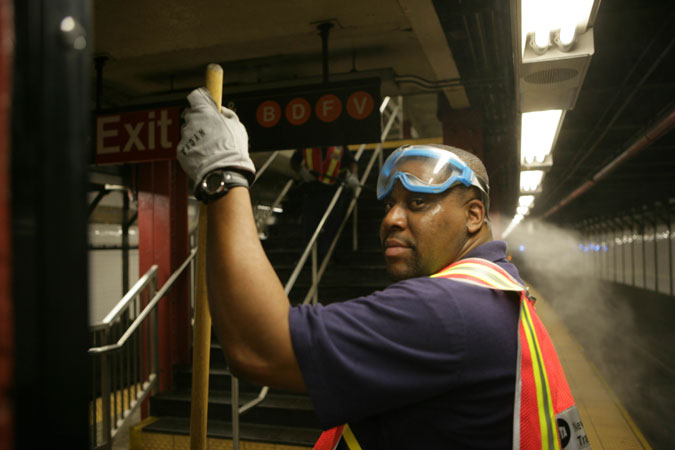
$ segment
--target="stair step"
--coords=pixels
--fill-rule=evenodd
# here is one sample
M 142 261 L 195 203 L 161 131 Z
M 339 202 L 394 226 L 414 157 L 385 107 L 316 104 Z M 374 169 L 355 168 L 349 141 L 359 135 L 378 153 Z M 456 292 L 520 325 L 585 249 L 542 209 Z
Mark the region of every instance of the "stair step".
M 209 389 L 216 391 L 229 391 L 231 387 L 231 375 L 228 369 L 219 365 L 210 364 L 209 373 Z M 174 388 L 179 391 L 190 390 L 192 385 L 192 365 L 178 365 L 174 367 Z M 257 395 L 263 386 L 251 382 L 239 377 L 239 386 L 240 392 L 251 393 Z M 213 352 L 220 352 L 219 358 L 223 355 L 222 350 L 217 343 L 213 343 L 211 348 Z
M 270 391 L 265 399 L 259 404 L 247 411 L 239 420 L 251 423 L 291 427 L 295 426 L 310 428 L 319 427 L 318 422 L 309 396 L 289 393 L 280 394 L 276 391 Z M 165 392 L 151 397 L 150 404 L 151 415 L 162 417 L 178 417 L 189 418 L 190 413 L 191 393 L 186 390 Z M 226 421 L 231 420 L 231 393 L 227 391 L 213 390 L 209 389 L 208 414 L 212 419 Z M 242 405 L 256 398 L 258 394 L 241 392 L 239 398 Z
M 273 444 L 284 444 L 311 448 L 318 438 L 321 432 L 318 428 L 296 427 L 290 428 L 241 422 L 240 427 L 240 440 L 244 441 Z M 189 418 L 163 417 L 145 426 L 142 430 L 142 434 L 156 433 L 189 436 Z M 208 420 L 207 425 L 207 438 L 232 439 L 232 425 L 230 421 Z

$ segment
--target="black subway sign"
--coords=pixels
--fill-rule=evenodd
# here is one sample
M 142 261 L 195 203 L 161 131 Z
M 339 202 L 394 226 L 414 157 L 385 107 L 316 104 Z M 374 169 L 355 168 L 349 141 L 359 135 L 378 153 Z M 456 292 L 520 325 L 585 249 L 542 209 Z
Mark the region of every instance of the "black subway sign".
M 328 84 L 303 86 L 286 89 L 225 96 L 224 104 L 234 108 L 248 131 L 251 151 L 258 151 L 316 146 L 343 145 L 379 142 L 381 133 L 380 104 L 380 79 L 373 78 L 362 80 Z

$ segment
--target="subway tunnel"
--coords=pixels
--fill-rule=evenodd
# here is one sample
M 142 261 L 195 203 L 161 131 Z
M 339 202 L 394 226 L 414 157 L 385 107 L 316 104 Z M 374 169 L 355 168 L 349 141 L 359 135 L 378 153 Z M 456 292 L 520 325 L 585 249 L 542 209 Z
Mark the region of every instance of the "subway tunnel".
M 378 231 L 385 210 L 375 197 L 375 184 L 383 160 L 401 145 L 447 144 L 471 152 L 486 164 L 490 187 L 489 221 L 495 239 L 506 241 L 508 259 L 516 265 L 555 344 L 593 449 L 669 449 L 675 447 L 675 369 L 673 224 L 675 201 L 675 76 L 672 2 L 627 0 L 570 2 L 425 0 L 191 2 L 146 0 L 95 1 L 1 0 L 0 5 L 2 56 L 0 63 L 0 194 L 0 339 L 0 448 L 190 448 L 190 408 L 194 401 L 195 309 L 198 295 L 199 202 L 175 157 L 188 93 L 204 84 L 205 67 L 214 62 L 223 68 L 223 105 L 235 110 L 248 131 L 251 157 L 259 174 L 250 191 L 259 239 L 292 303 L 334 303 L 366 295 L 389 286 Z M 308 397 L 233 379 L 216 336 L 208 343 L 209 424 L 204 439 L 209 448 L 311 448 L 320 431 Z M 360 186 L 356 201 L 339 180 L 333 184 L 339 229 L 303 235 L 301 216 L 308 191 L 290 163 L 297 148 L 341 147 L 354 154 Z M 312 251 L 312 243 L 328 235 L 334 249 Z M 540 6 L 541 18 L 527 9 Z

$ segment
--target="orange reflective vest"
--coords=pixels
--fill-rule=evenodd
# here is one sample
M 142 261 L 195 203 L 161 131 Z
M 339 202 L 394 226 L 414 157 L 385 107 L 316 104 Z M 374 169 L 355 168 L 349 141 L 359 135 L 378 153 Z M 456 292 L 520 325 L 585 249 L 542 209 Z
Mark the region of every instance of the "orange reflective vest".
M 513 450 L 590 450 L 591 448 L 560 363 L 550 338 L 534 309 L 534 302 L 527 296 L 527 289 L 503 269 L 490 261 L 478 258 L 459 260 L 430 277 L 437 278 L 446 278 L 486 288 L 520 293 L 520 310 L 518 332 L 518 357 L 514 407 Z M 350 450 L 362 450 L 347 424 L 323 432 L 313 450 L 335 450 L 342 436 Z
M 303 157 L 304 163 L 308 170 L 314 174 L 320 182 L 330 185 L 334 184 L 338 181 L 338 177 L 343 153 L 343 147 L 339 146 L 332 146 L 327 148 L 325 159 L 322 155 L 322 151 L 321 147 L 307 148 L 303 149 Z

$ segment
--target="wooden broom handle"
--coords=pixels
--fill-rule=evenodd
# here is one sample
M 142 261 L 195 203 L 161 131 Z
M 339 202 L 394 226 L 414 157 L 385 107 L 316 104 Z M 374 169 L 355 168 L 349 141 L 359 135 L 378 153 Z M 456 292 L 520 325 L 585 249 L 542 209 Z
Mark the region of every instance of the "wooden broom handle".
M 198 247 L 196 273 L 196 288 L 194 318 L 194 332 L 192 378 L 190 432 L 190 450 L 207 450 L 207 429 L 210 353 L 211 331 L 211 318 L 208 303 L 206 280 L 206 260 L 207 208 L 206 204 L 200 204 L 198 227 Z M 208 64 L 206 71 L 206 87 L 220 110 L 222 105 L 223 69 L 218 64 Z

